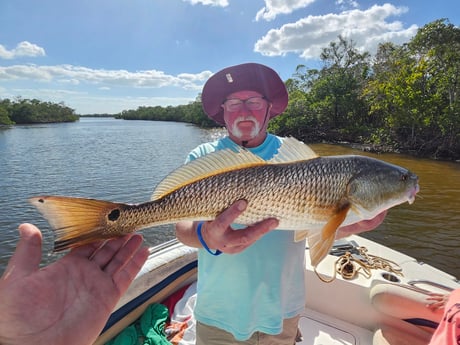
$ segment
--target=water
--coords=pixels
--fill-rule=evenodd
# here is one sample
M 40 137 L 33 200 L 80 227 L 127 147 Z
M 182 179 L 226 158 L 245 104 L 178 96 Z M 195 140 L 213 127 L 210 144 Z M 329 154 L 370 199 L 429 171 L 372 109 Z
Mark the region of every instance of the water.
M 54 259 L 56 255 L 50 254 L 53 246 L 53 235 L 48 225 L 34 208 L 28 204 L 27 198 L 34 195 L 49 194 L 81 196 L 133 203 L 148 201 L 154 188 L 164 176 L 183 163 L 188 152 L 200 143 L 211 139 L 213 132 L 201 130 L 194 126 L 167 122 L 137 121 L 127 121 L 102 118 L 83 118 L 80 122 L 74 123 L 21 126 L 0 130 L 0 228 L 3 233 L 0 245 L 0 272 L 3 272 L 7 259 L 15 247 L 18 236 L 16 229 L 21 222 L 30 222 L 36 224 L 43 230 L 44 240 L 44 263 Z M 172 227 L 162 227 L 159 231 L 146 232 L 147 241 L 153 245 L 174 237 Z
M 409 169 L 419 176 L 420 191 L 412 205 L 406 203 L 390 209 L 384 223 L 375 230 L 362 234 L 362 236 L 388 246 L 447 272 L 460 279 L 460 239 L 459 235 L 460 223 L 460 163 L 437 161 L 396 154 L 370 154 L 337 145 L 311 145 L 320 155 L 331 154 L 358 154 L 371 156 Z
M 22 222 L 31 222 L 42 228 L 44 240 L 43 264 L 56 260 L 56 254 L 52 254 L 53 236 L 48 225 L 33 207 L 27 203 L 27 198 L 34 195 L 51 194 L 79 196 L 133 203 L 149 200 L 155 186 L 171 171 L 182 164 L 188 152 L 202 142 L 215 139 L 218 133 L 179 123 L 142 121 L 129 121 L 101 118 L 82 118 L 80 122 L 75 123 L 20 126 L 0 130 L 0 228 L 2 232 L 2 240 L 0 244 L 0 274 L 3 270 L 15 247 L 17 239 L 17 226 Z M 460 239 L 457 235 L 460 218 L 459 208 L 460 192 L 460 164 L 419 159 L 401 155 L 386 154 L 376 157 L 411 169 L 420 176 L 421 193 L 413 205 L 405 204 L 392 209 L 380 227 L 364 236 L 391 247 L 460 277 L 459 256 Z M 172 225 L 142 231 L 146 241 L 151 246 L 175 237 Z M 320 155 L 335 154 L 364 153 L 343 146 L 318 144 L 312 146 Z

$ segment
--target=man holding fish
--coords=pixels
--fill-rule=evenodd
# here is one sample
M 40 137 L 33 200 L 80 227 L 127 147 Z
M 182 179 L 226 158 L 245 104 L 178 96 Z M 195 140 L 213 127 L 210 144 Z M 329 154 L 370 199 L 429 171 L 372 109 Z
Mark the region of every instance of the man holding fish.
M 353 156 L 318 157 L 308 146 L 292 138 L 281 138 L 266 132 L 269 120 L 283 112 L 288 105 L 288 94 L 284 84 L 276 72 L 266 66 L 254 63 L 247 63 L 220 70 L 206 82 L 202 94 L 203 109 L 209 117 L 227 128 L 228 136 L 211 143 L 202 144 L 190 153 L 186 164 L 167 176 L 156 188 L 151 201 L 134 205 L 92 199 L 56 196 L 38 196 L 30 198 L 30 202 L 46 217 L 56 234 L 55 251 L 87 246 L 96 241 L 125 235 L 143 228 L 175 222 L 177 238 L 187 245 L 200 248 L 198 256 L 198 294 L 195 312 L 197 322 L 197 344 L 294 344 L 297 332 L 298 315 L 303 310 L 305 298 L 304 277 L 305 239 L 308 238 L 310 261 L 316 267 L 328 253 L 335 239 L 349 234 L 370 230 L 380 224 L 388 208 L 406 202 L 412 203 L 419 188 L 417 176 L 405 169 L 369 157 Z
M 197 322 L 197 344 L 294 344 L 297 333 L 298 316 L 305 306 L 304 267 L 305 240 L 294 242 L 294 231 L 270 231 L 278 228 L 277 218 L 268 218 L 248 227 L 236 230 L 231 224 L 246 210 L 247 202 L 241 199 L 221 213 L 215 220 L 204 222 L 180 222 L 175 226 L 178 239 L 187 245 L 204 249 L 199 250 L 198 291 L 195 315 Z M 282 144 L 282 138 L 267 133 L 267 126 L 270 119 L 282 113 L 288 104 L 288 95 L 284 84 L 276 72 L 264 65 L 249 63 L 223 69 L 212 76 L 205 85 L 202 94 L 203 109 L 209 117 L 227 128 L 228 136 L 215 142 L 202 144 L 190 153 L 187 162 L 214 151 L 241 146 L 265 160 L 273 159 Z M 340 230 L 345 234 L 370 230 L 380 224 L 385 216 L 384 212 L 373 219 L 345 227 Z

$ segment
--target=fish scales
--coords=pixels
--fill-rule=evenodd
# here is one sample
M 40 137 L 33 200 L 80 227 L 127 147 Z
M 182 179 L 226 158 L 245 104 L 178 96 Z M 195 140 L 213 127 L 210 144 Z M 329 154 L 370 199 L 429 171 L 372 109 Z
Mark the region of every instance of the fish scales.
M 168 175 L 156 188 L 152 201 L 134 205 L 90 199 L 55 196 L 39 196 L 28 199 L 46 218 L 56 233 L 55 250 L 59 251 L 99 240 L 118 236 L 148 227 L 187 220 L 192 221 L 212 220 L 237 200 L 245 199 L 248 203 L 247 208 L 234 222 L 248 226 L 270 217 L 279 219 L 279 229 L 295 231 L 295 241 L 308 237 L 312 265 L 316 266 L 327 254 L 332 245 L 339 227 L 355 223 L 365 219 L 371 219 L 387 209 L 405 202 L 412 203 L 419 189 L 417 176 L 404 168 L 365 156 L 352 156 L 318 157 L 304 144 L 292 138 L 285 138 L 276 156 L 267 162 L 243 149 L 238 152 L 227 150 L 212 153 L 187 164 Z
M 151 226 L 186 220 L 211 220 L 234 202 L 241 199 L 248 201 L 248 206 L 243 215 L 236 219 L 236 223 L 246 225 L 253 224 L 269 217 L 279 218 L 281 229 L 305 229 L 305 224 L 322 222 L 336 210 L 340 201 L 345 195 L 347 177 L 351 176 L 354 159 L 317 158 L 304 162 L 267 165 L 231 171 L 210 177 L 185 186 L 174 191 L 159 200 L 144 204 L 128 207 L 126 212 L 133 214 L 125 216 L 132 219 L 132 224 L 143 223 Z

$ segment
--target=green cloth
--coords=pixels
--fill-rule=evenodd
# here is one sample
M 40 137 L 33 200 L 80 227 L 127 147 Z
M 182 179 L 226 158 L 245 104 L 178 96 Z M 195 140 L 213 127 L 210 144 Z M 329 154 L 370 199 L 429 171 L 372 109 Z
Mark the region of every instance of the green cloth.
M 142 332 L 145 336 L 144 345 L 172 345 L 167 339 L 164 331 L 166 320 L 168 319 L 169 313 L 167 307 L 161 304 L 154 304 L 149 306 L 142 316 L 140 320 L 140 325 Z
M 151 304 L 146 310 L 140 318 L 121 332 L 113 339 L 109 341 L 106 345 L 172 345 L 167 339 L 164 332 L 165 325 L 169 315 L 167 307 L 161 304 Z

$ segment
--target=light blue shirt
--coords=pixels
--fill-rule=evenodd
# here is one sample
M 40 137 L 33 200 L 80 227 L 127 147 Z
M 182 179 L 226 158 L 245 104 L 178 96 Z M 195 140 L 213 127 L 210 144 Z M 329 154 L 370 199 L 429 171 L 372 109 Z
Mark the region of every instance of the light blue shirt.
M 283 319 L 296 316 L 303 310 L 305 301 L 304 274 L 305 248 L 305 241 L 294 242 L 294 231 L 279 230 L 271 231 L 242 252 L 237 254 L 222 254 L 218 256 L 213 256 L 203 249 L 198 250 L 198 274 L 197 297 L 195 312 L 196 319 L 205 324 L 217 327 L 233 334 L 236 339 L 241 341 L 250 338 L 254 332 L 258 331 L 269 334 L 278 334 L 282 332 Z M 238 148 L 237 144 L 232 141 L 229 136 L 211 143 L 206 143 L 199 146 L 190 153 L 187 160 L 192 160 L 214 151 L 226 148 Z M 278 151 L 283 139 L 269 134 L 263 144 L 255 148 L 249 148 L 250 151 L 264 159 L 269 161 Z

